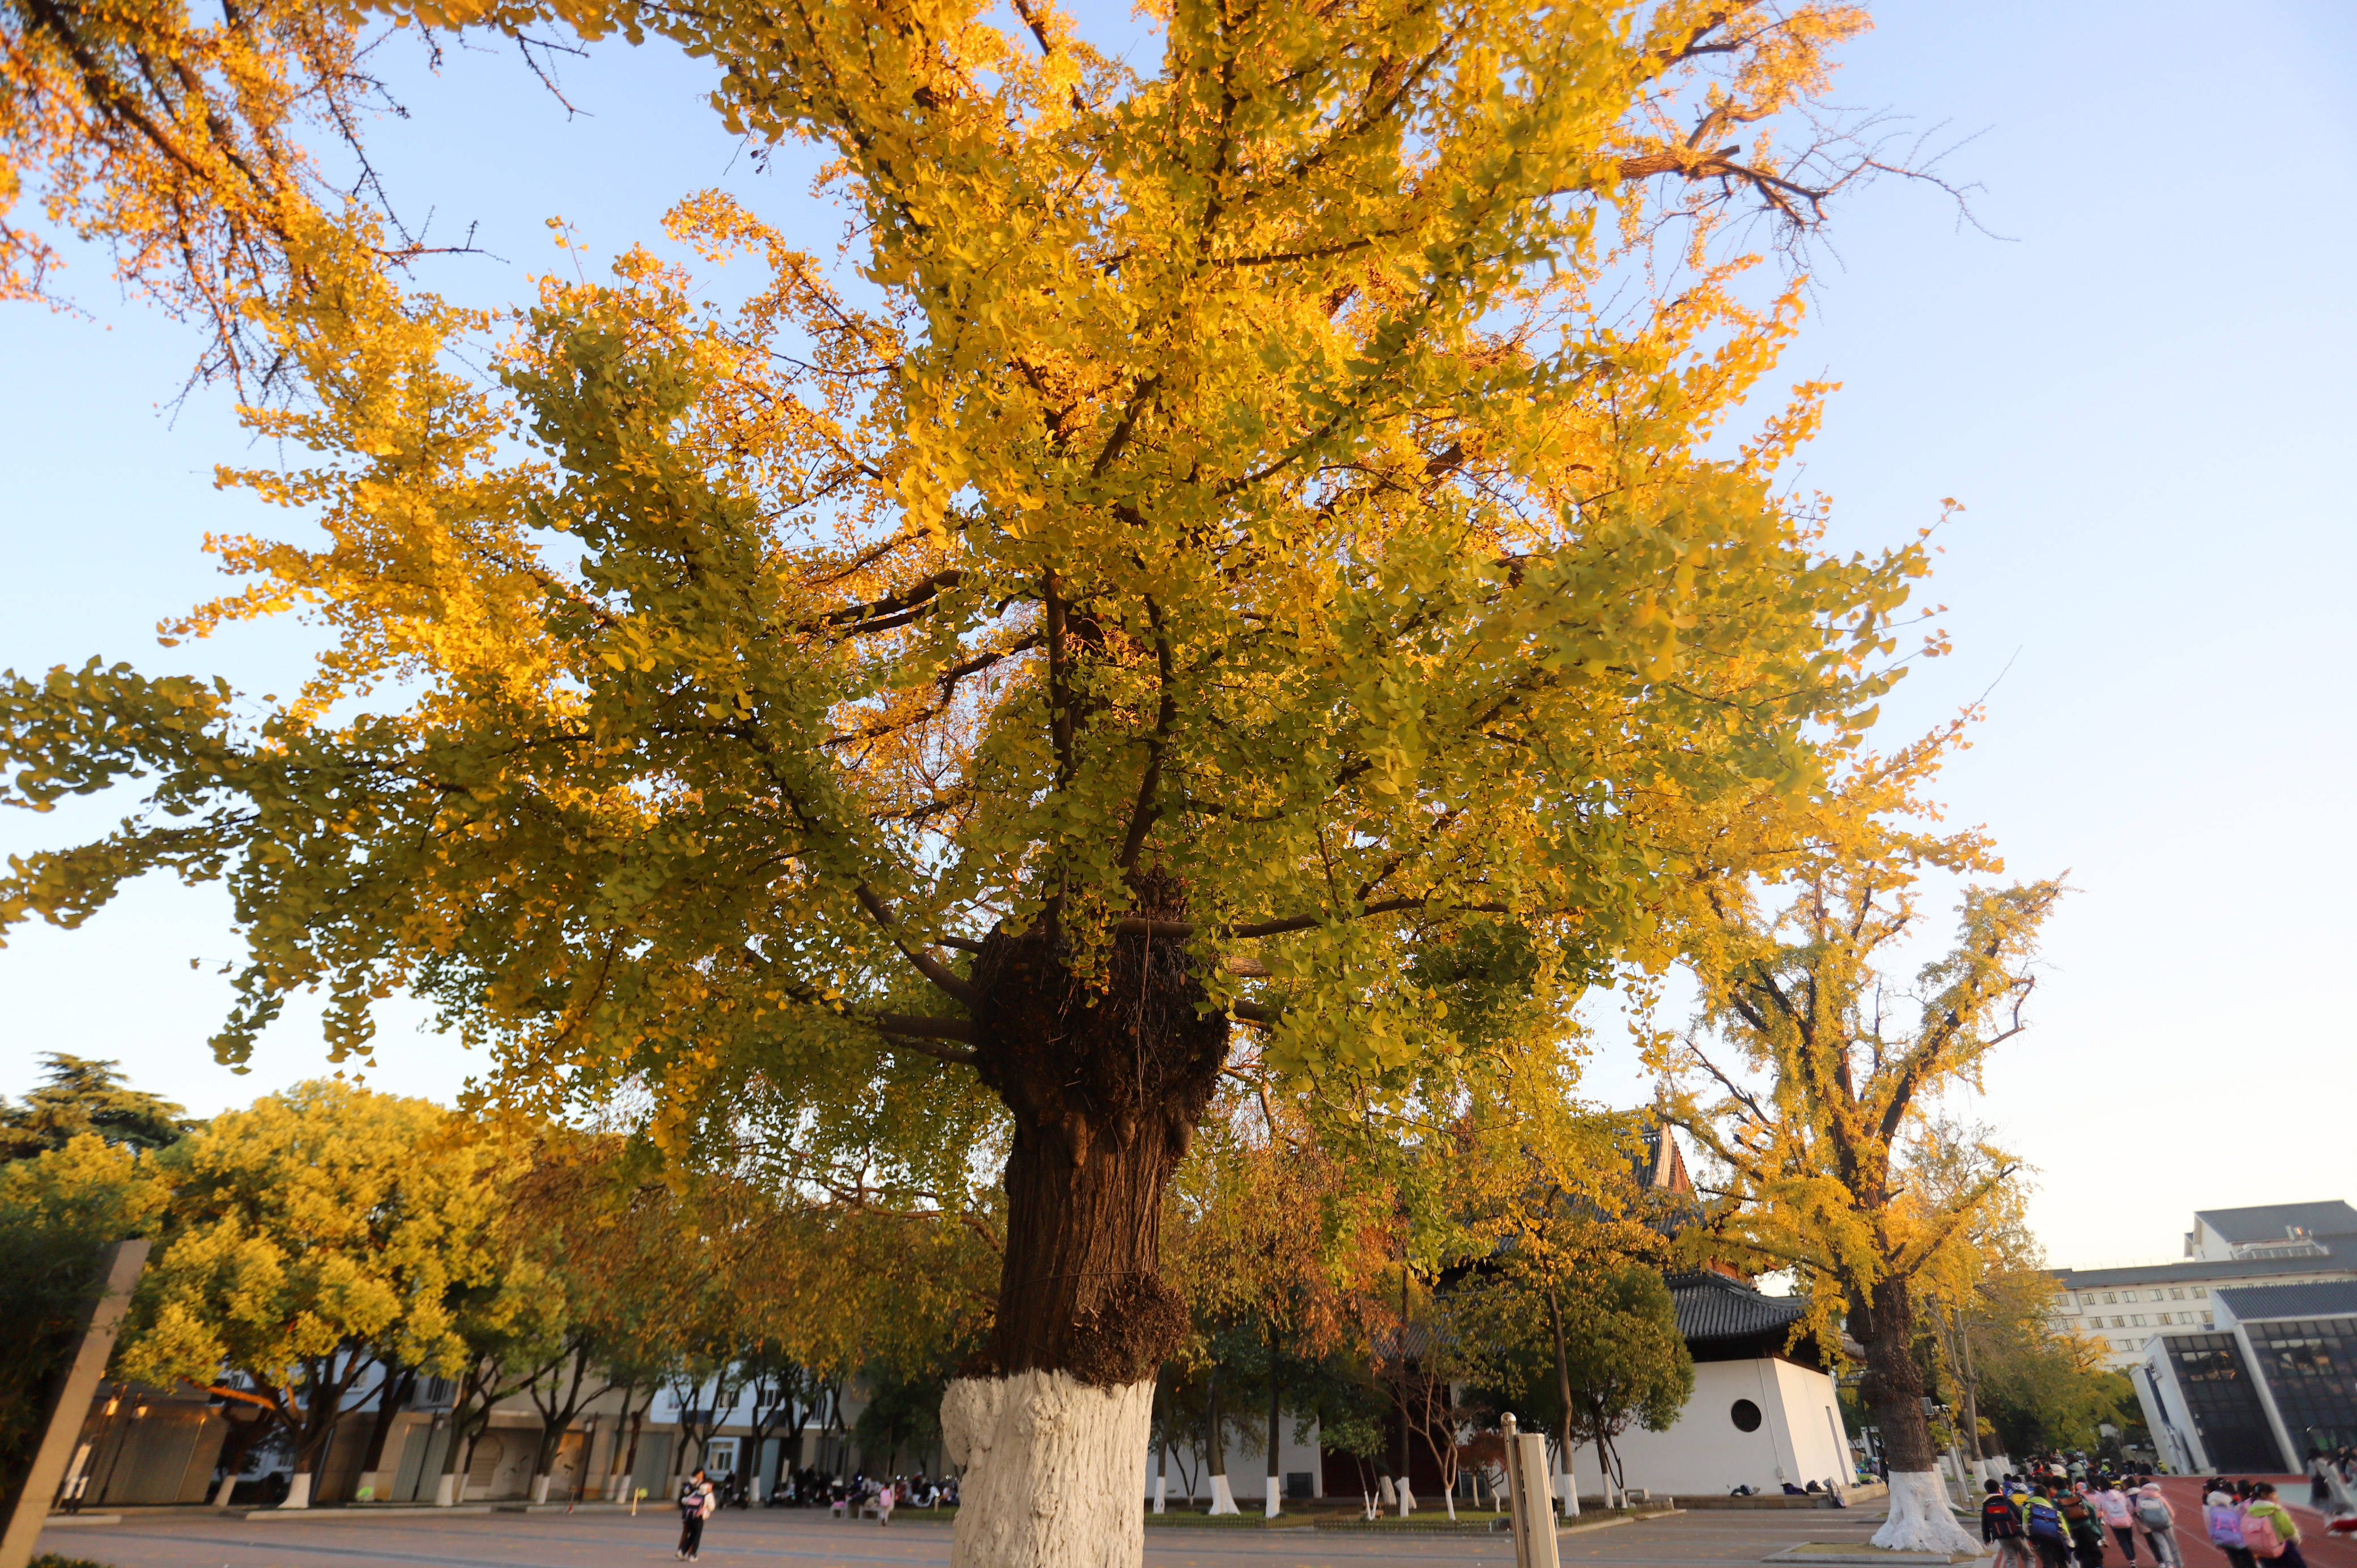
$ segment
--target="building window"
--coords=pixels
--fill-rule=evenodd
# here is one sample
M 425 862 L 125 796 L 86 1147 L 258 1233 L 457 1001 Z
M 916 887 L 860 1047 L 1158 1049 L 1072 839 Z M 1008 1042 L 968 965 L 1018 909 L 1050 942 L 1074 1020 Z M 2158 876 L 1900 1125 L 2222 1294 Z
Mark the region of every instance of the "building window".
M 1746 1433 L 1757 1432 L 1762 1423 L 1762 1413 L 1759 1405 L 1748 1399 L 1738 1399 L 1730 1408 L 1730 1419 L 1738 1430 Z
M 2212 1467 L 2228 1471 L 2267 1471 L 2281 1465 L 2273 1434 L 2236 1341 L 2229 1335 L 2188 1335 L 2170 1337 L 2165 1344 L 2176 1361 L 2176 1379 Z
M 2082 1293 L 2080 1299 L 2083 1305 L 2091 1305 L 2095 1304 L 2097 1299 L 2094 1292 Z
M 2130 1315 L 2130 1323 L 2131 1326 L 2145 1326 L 2147 1322 L 2145 1316 L 2141 1315 Z
M 2169 1293 L 2171 1299 L 2179 1300 L 2184 1299 L 2184 1292 L 2182 1288 L 2172 1287 Z
M 2205 1310 L 2201 1313 L 2201 1323 L 2206 1326 L 2214 1326 L 2212 1311 Z
M 2357 1437 L 2357 1420 L 2353 1420 L 2349 1390 L 2357 1382 L 2357 1317 L 2345 1316 L 2250 1325 L 2245 1328 L 2262 1374 L 2291 1434 L 2330 1449 Z
M 2150 1291 L 2149 1299 L 2157 1302 L 2165 1299 L 2164 1294 L 2161 1290 L 2157 1289 Z
M 2105 1292 L 2103 1298 L 2105 1305 L 2113 1305 L 2117 1303 L 2117 1294 L 2111 1292 Z
M 2111 1318 L 2111 1326 L 2117 1328 L 2126 1326 L 2126 1321 L 2122 1316 L 2115 1316 Z
M 2167 1313 L 2158 1314 L 2157 1321 L 2159 1325 L 2166 1326 L 2171 1323 L 2171 1316 Z
M 2206 1287 L 2196 1285 L 2191 1288 L 2191 1294 L 2194 1299 L 2206 1299 Z

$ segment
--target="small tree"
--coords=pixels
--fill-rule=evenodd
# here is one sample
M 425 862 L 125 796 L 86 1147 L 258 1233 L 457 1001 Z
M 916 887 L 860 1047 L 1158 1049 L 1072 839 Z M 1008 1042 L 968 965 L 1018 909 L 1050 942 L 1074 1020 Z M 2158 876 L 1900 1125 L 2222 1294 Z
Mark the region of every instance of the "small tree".
M 429 1103 L 326 1081 L 305 1084 L 227 1114 L 156 1157 L 171 1194 L 157 1249 L 142 1285 L 120 1364 L 127 1376 L 166 1384 L 183 1378 L 230 1403 L 253 1408 L 293 1449 L 296 1478 L 289 1506 L 305 1505 L 318 1456 L 350 1394 L 379 1360 L 454 1373 L 467 1358 L 454 1302 L 494 1268 L 503 1162 L 495 1146 Z
M 1643 1265 L 1627 1265 L 1581 1289 L 1561 1294 L 1551 1306 L 1550 1327 L 1561 1348 L 1563 1375 L 1568 1388 L 1566 1432 L 1596 1447 L 1604 1495 L 1610 1504 L 1626 1485 L 1614 1441 L 1633 1425 L 1657 1432 L 1668 1430 L 1684 1406 L 1694 1388 L 1694 1364 L 1677 1324 L 1674 1301 L 1660 1273 Z
M 1791 1269 L 1810 1294 L 1818 1342 L 1835 1346 L 1844 1317 L 1867 1353 L 1862 1394 L 1879 1431 L 1890 1467 L 1891 1510 L 1875 1542 L 1889 1549 L 1977 1551 L 1947 1509 L 1922 1405 L 1924 1375 L 1915 1355 L 1917 1279 L 1970 1243 L 1974 1219 L 2001 1191 L 2007 1173 L 1994 1169 L 1954 1190 L 1938 1191 L 1905 1180 L 1908 1153 L 1938 1134 L 1923 1122 L 1926 1104 L 1950 1087 L 1977 1087 L 1987 1053 L 2021 1031 L 2037 932 L 2062 891 L 2053 881 L 1965 891 L 1958 944 L 1899 988 L 1880 972 L 1916 928 L 1915 882 L 1926 868 L 1995 871 L 1996 863 L 1976 833 L 1935 838 L 1894 827 L 1953 731 L 1861 773 L 1813 816 L 1780 880 L 1792 896 L 1781 910 L 1762 912 L 1755 887 L 1720 880 L 1704 890 L 1716 919 L 1698 925 L 1689 960 L 1704 992 L 1701 1026 L 1658 1057 L 1679 1084 L 1671 1113 L 1714 1161 L 1723 1185 L 1698 1241 L 1760 1270 Z

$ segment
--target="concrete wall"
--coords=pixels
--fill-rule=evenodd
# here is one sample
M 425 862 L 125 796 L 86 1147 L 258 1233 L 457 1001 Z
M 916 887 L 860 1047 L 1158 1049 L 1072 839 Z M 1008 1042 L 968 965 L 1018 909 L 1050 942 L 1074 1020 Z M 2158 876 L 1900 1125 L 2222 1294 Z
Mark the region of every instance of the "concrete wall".
M 1266 1421 L 1265 1413 L 1254 1420 L 1228 1423 L 1223 1448 L 1231 1491 L 1240 1503 L 1249 1498 L 1255 1506 L 1265 1505 L 1271 1471 L 1265 1454 Z M 1208 1507 L 1211 1489 L 1203 1448 L 1200 1442 L 1175 1444 L 1170 1447 L 1167 1507 L 1183 1507 L 1189 1500 L 1186 1477 L 1193 1476 L 1195 1503 Z M 1278 1478 L 1289 1473 L 1308 1473 L 1313 1498 L 1325 1496 L 1318 1428 L 1313 1422 L 1305 1439 L 1295 1436 L 1295 1417 L 1288 1412 L 1282 1420 Z M 1146 1475 L 1146 1496 L 1152 1498 L 1157 1466 L 1165 1463 L 1165 1451 L 1158 1447 L 1149 1455 Z
M 1616 1443 L 1629 1486 L 1661 1495 L 1726 1495 L 1739 1484 L 1775 1493 L 1785 1483 L 1850 1481 L 1855 1470 L 1833 1383 L 1827 1376 L 1779 1359 L 1698 1363 L 1695 1392 L 1675 1423 L 1667 1432 L 1628 1431 Z M 1600 1495 L 1598 1461 L 1591 1444 L 1574 1455 L 1574 1475 L 1582 1495 Z M 1747 1434 L 1735 1423 L 1732 1412 L 1738 1400 L 1748 1400 L 1761 1412 L 1759 1428 Z

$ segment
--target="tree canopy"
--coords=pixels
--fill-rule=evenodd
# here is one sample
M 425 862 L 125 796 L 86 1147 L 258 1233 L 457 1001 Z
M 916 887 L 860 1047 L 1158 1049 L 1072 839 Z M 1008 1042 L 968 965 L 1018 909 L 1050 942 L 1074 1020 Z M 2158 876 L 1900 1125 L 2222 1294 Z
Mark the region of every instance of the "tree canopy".
M 1844 558 L 1823 548 L 1821 506 L 1779 478 L 1824 389 L 1768 384 L 1800 296 L 1746 285 L 1738 208 L 1792 235 L 1877 159 L 1820 137 L 1833 51 L 1866 21 L 1839 5 L 1173 5 L 1150 8 L 1160 59 L 1135 67 L 1099 50 L 1056 8 L 880 0 L 849 5 L 399 0 L 384 12 L 411 26 L 668 39 L 720 67 L 713 107 L 753 141 L 818 143 L 855 238 L 834 267 L 734 200 L 688 191 L 664 224 L 674 258 L 631 249 L 604 279 L 548 277 L 508 312 L 463 310 L 414 285 L 415 247 L 363 203 L 324 200 L 304 127 L 359 137 L 358 16 L 289 0 L 199 28 L 175 3 L 115 21 L 5 0 L 27 67 L 0 146 L 212 333 L 212 363 L 248 381 L 249 426 L 296 459 L 222 476 L 324 531 L 324 542 L 221 541 L 240 589 L 175 623 L 185 638 L 243 617 L 307 614 L 332 642 L 299 693 L 255 704 L 221 683 L 91 661 L 0 681 L 0 748 L 14 804 L 135 784 L 143 802 L 116 834 L 20 862 L 0 886 L 0 919 L 77 924 L 145 872 L 228 884 L 248 954 L 216 1051 L 235 1062 L 296 990 L 324 989 L 335 1055 L 370 1049 L 373 1002 L 406 987 L 497 1049 L 502 1091 L 539 1104 L 642 1090 L 661 1147 L 725 1165 L 757 1099 L 809 1167 L 947 1202 L 961 1159 L 1005 1155 L 1006 1232 L 990 1367 L 1135 1394 L 1186 1324 L 1157 1260 L 1163 1187 L 1226 1078 L 1363 1121 L 1534 1101 L 1570 1003 L 1621 960 L 1664 962 L 1708 899 L 1785 852 L 1776 829 L 1824 788 L 1876 714 L 1921 543 Z
M 48 1150 L 61 1149 L 76 1136 L 93 1133 L 108 1144 L 148 1151 L 166 1147 L 200 1124 L 185 1117 L 183 1106 L 131 1087 L 116 1061 L 88 1059 L 64 1052 L 42 1052 L 47 1079 L 14 1105 L 0 1096 L 0 1160 L 24 1159 Z

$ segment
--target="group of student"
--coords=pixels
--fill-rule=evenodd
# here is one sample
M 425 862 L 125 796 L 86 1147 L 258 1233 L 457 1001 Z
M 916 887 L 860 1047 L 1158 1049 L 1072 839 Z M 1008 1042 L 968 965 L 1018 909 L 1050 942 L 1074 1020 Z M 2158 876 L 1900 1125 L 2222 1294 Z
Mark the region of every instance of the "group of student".
M 2076 1480 L 2009 1477 L 1987 1481 L 1981 1512 L 1982 1540 L 1997 1549 L 2000 1568 L 2104 1568 L 2106 1530 L 2116 1541 L 2129 1568 L 2137 1564 L 2137 1539 L 2141 1536 L 2158 1568 L 2186 1568 L 2176 1535 L 2177 1520 L 2157 1481 L 2125 1482 L 2112 1476 Z M 2236 1568 L 2255 1568 L 2262 1560 L 2274 1568 L 2308 1568 L 2299 1549 L 2300 1530 L 2270 1483 L 2214 1478 L 2206 1486 L 2202 1524 L 2209 1539 Z

